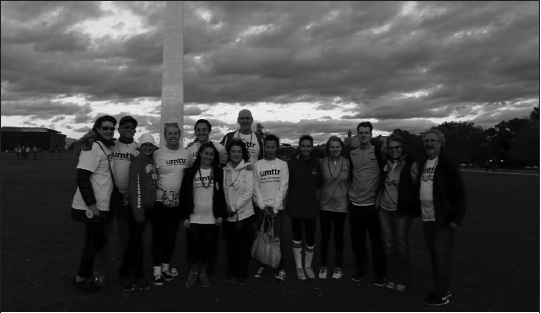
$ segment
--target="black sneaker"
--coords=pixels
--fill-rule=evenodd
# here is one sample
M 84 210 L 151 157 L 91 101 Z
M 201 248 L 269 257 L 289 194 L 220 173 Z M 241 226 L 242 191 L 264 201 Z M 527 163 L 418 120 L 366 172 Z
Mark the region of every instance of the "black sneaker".
M 358 282 L 362 280 L 362 278 L 366 275 L 364 275 L 360 272 L 356 272 L 356 274 L 355 275 L 351 277 L 351 281 L 352 280 L 356 282 Z
M 234 279 L 233 283 L 236 285 L 243 286 L 245 283 L 245 279 L 243 278 L 238 277 Z
M 424 304 L 428 305 L 435 306 L 445 305 L 449 303 L 449 298 L 451 297 L 447 295 L 443 296 L 436 295 L 436 296 L 426 298 L 424 301 Z
M 233 283 L 234 282 L 236 278 L 233 276 L 231 275 L 229 276 L 223 280 L 229 283 Z
M 162 278 L 166 281 L 170 281 L 174 279 L 174 278 L 170 271 L 168 270 L 166 271 L 162 271 Z
M 158 274 L 159 275 L 154 275 L 153 278 L 153 284 L 157 286 L 162 286 L 163 284 L 163 280 L 162 276 Z
M 384 286 L 385 286 L 386 282 L 386 281 L 385 277 L 379 277 L 375 279 L 374 284 L 374 285 L 379 287 Z
M 425 293 L 425 297 L 427 298 L 431 298 L 439 296 L 439 294 L 438 294 L 434 291 L 428 291 Z M 447 291 L 445 295 L 446 297 L 450 298 L 452 295 L 451 291 Z
M 138 277 L 133 285 L 135 287 L 139 289 L 140 290 L 146 290 L 150 288 L 150 287 L 147 281 L 144 277 Z
M 72 281 L 73 286 L 74 286 L 78 288 L 82 288 L 84 291 L 93 293 L 94 292 L 98 291 L 100 288 L 95 283 L 95 279 L 91 278 L 92 279 L 88 279 L 88 278 L 84 280 L 79 282 L 77 281 L 77 277 L 74 277 Z
M 124 288 L 125 291 L 131 291 L 134 289 L 132 279 L 128 277 L 121 277 L 119 280 L 119 286 L 123 288 Z

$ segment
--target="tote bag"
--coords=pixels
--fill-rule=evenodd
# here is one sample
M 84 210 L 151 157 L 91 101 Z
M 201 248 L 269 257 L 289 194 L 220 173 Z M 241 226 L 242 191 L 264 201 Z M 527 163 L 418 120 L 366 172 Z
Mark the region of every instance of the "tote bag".
M 273 268 L 277 268 L 279 265 L 281 257 L 280 244 L 279 242 L 275 242 L 274 237 L 274 229 L 273 231 L 274 221 L 269 218 L 270 217 L 265 217 L 261 226 L 261 228 L 257 235 L 257 236 L 252 245 L 251 252 L 252 257 L 262 263 Z M 265 227 L 265 223 L 268 223 L 269 225 L 267 232 L 264 231 Z

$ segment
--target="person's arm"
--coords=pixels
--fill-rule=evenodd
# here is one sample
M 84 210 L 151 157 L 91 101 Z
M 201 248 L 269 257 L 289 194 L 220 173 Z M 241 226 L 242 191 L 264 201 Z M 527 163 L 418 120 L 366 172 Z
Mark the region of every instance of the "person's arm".
M 263 199 L 261 194 L 260 185 L 259 167 L 259 163 L 257 161 L 254 167 L 253 173 L 254 177 L 254 188 L 253 197 L 254 201 L 260 209 L 263 209 L 264 207 Z
M 416 186 L 418 182 L 418 175 L 419 171 L 418 168 L 419 164 L 417 162 L 413 162 L 411 165 L 410 173 L 411 175 L 411 182 L 412 182 L 414 186 Z
M 93 173 L 88 170 L 78 168 L 76 174 L 77 185 L 78 185 L 81 194 L 84 201 L 87 206 L 94 204 L 96 204 L 96 200 L 91 182 L 90 177 Z
M 282 210 L 283 208 L 283 202 L 287 194 L 289 182 L 289 172 L 287 164 L 284 165 L 286 166 L 282 166 L 282 170 L 280 176 L 281 177 L 280 182 L 280 186 L 275 199 L 274 210 L 274 214 L 278 213 L 278 210 Z
M 91 129 L 90 131 L 74 142 L 73 148 L 73 152 L 76 156 L 80 156 L 81 151 L 86 151 L 91 150 L 93 142 L 96 137 L 96 135 Z
M 451 184 L 448 188 L 453 196 L 453 201 L 452 203 L 453 209 L 450 217 L 451 221 L 449 226 L 453 229 L 456 229 L 462 222 L 465 214 L 466 206 L 466 196 L 464 183 L 462 175 L 455 163 L 448 164 L 450 177 L 451 179 L 446 183 Z

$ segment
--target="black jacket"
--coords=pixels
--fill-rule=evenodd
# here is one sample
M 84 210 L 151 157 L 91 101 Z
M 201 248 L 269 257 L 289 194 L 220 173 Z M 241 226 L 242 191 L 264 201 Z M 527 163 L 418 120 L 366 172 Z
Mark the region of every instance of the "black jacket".
M 179 205 L 181 212 L 182 219 L 189 219 L 190 215 L 194 212 L 193 183 L 195 176 L 198 171 L 196 168 L 186 168 L 180 191 L 179 200 Z M 227 208 L 223 186 L 223 170 L 217 168 L 213 168 L 214 183 L 213 204 L 213 214 L 215 218 L 221 217 L 225 219 L 227 216 Z
M 464 182 L 460 171 L 456 164 L 442 149 L 440 152 L 434 174 L 434 181 L 433 190 L 435 217 L 437 223 L 443 225 L 447 225 L 452 221 L 460 225 L 464 218 L 466 207 L 466 198 Z M 418 193 L 420 190 L 421 178 L 427 159 L 424 159 L 419 166 L 419 177 Z
M 397 216 L 408 216 L 417 217 L 421 215 L 421 209 L 419 197 L 418 180 L 415 186 L 411 180 L 411 166 L 418 166 L 407 152 L 405 160 L 406 164 L 400 174 L 398 190 L 397 209 Z M 388 171 L 381 171 L 381 177 L 380 186 L 378 194 L 377 203 L 379 203 L 383 194 L 385 181 Z

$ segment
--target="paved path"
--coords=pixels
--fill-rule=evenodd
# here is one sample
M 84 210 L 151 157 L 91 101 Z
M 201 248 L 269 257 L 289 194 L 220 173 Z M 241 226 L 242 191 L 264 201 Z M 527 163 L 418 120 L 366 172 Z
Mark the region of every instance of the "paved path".
M 490 172 L 485 172 L 485 173 L 490 174 L 499 174 L 516 175 L 535 176 L 539 177 L 540 176 L 538 172 L 537 174 L 531 173 L 520 173 L 508 172 L 504 172 L 500 171 L 496 172 L 488 171 Z M 475 170 L 461 169 L 461 171 L 470 172 L 475 172 L 484 173 L 482 170 Z

